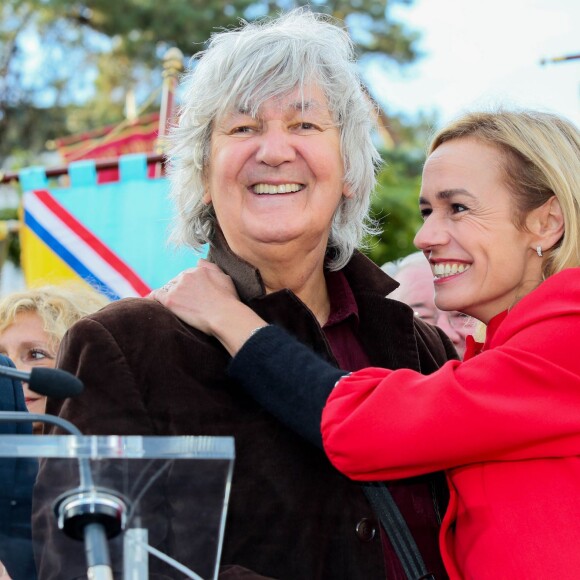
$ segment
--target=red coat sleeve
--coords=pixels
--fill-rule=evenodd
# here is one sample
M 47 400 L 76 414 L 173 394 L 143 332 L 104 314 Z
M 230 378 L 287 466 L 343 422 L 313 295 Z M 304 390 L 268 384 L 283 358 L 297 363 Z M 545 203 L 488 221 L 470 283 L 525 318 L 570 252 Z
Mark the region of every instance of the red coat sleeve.
M 499 343 L 467 362 L 450 361 L 438 371 L 427 376 L 408 370 L 364 369 L 342 379 L 330 395 L 322 416 L 322 433 L 325 450 L 335 467 L 355 480 L 376 480 L 402 478 L 477 462 L 580 455 L 580 356 L 577 351 L 580 340 L 580 309 L 576 295 L 576 309 L 552 309 L 549 315 L 539 307 L 536 311 L 514 309 L 498 329 Z

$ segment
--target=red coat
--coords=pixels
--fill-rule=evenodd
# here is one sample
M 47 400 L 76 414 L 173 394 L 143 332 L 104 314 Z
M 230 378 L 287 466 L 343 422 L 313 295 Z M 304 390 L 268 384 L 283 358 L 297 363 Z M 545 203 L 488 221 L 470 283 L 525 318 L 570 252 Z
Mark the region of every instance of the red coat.
M 428 377 L 409 370 L 364 369 L 341 380 L 329 398 L 321 420 L 325 449 L 334 466 L 354 480 L 374 480 L 404 478 L 442 469 L 446 470 L 452 498 L 439 536 L 444 562 L 451 578 L 486 579 L 571 579 L 580 576 L 580 268 L 572 268 L 551 277 L 511 309 L 491 320 L 483 353 L 461 363 L 453 360 Z

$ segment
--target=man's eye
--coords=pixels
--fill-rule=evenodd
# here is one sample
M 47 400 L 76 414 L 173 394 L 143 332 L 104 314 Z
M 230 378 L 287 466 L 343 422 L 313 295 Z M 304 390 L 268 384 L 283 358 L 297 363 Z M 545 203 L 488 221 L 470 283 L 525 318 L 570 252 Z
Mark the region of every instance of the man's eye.
M 295 126 L 294 124 L 294 129 L 298 131 L 307 132 L 315 131 L 319 130 L 319 129 L 318 125 L 314 124 L 315 123 L 304 121 L 302 121 L 298 123 L 297 122 Z
M 252 128 L 249 126 L 240 126 L 233 129 L 232 128 L 231 134 L 241 134 L 248 133 L 252 131 Z
M 451 322 L 458 325 L 467 327 L 471 326 L 475 326 L 475 319 L 469 316 L 459 312 L 454 311 L 449 313 L 449 318 Z

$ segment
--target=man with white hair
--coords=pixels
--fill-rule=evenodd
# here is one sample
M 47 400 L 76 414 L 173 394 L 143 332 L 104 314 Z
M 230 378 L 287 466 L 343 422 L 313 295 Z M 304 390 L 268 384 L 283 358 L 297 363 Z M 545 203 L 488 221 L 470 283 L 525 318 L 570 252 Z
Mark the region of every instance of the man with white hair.
M 379 156 L 371 141 L 374 113 L 357 74 L 352 42 L 341 26 L 326 16 L 299 9 L 275 19 L 246 24 L 239 29 L 215 34 L 185 79 L 179 124 L 173 131 L 169 174 L 177 213 L 173 239 L 194 248 L 210 243 L 209 259 L 231 275 L 242 299 L 265 319 L 282 325 L 333 364 L 350 371 L 371 364 L 433 372 L 455 353 L 444 334 L 414 318 L 400 303 L 384 298 L 397 285 L 356 249 L 368 229 L 367 215 Z M 49 403 L 48 410 L 74 422 L 84 433 L 109 434 L 234 435 L 236 443 L 236 460 L 222 555 L 223 565 L 236 565 L 276 579 L 380 580 L 406 578 L 403 567 L 379 524 L 361 485 L 349 481 L 332 468 L 320 448 L 319 420 L 310 442 L 273 417 L 245 393 L 227 375 L 229 355 L 216 340 L 184 323 L 178 315 L 188 308 L 187 291 L 190 272 L 186 271 L 154 295 L 158 300 L 128 299 L 114 304 L 74 326 L 62 343 L 59 366 L 77 374 L 86 383 L 83 394 L 62 404 Z M 431 572 L 444 577 L 436 539 L 444 501 L 438 476 L 387 484 Z M 172 515 L 166 532 L 153 540 L 187 566 L 192 539 L 203 533 L 203 523 L 190 516 L 193 499 L 185 488 L 180 496 L 167 498 Z M 50 557 L 44 549 L 43 559 L 50 569 Z

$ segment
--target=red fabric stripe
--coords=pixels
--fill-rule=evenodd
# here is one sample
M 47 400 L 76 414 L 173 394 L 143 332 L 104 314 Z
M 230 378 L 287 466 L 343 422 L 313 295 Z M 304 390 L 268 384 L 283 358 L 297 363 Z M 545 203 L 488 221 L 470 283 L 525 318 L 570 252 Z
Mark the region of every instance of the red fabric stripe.
M 141 279 L 137 273 L 124 262 L 96 237 L 62 206 L 54 198 L 47 190 L 36 190 L 35 193 L 40 200 L 64 223 L 82 239 L 112 267 L 120 273 L 133 287 L 139 295 L 144 296 L 148 294 L 151 290 L 147 284 Z

